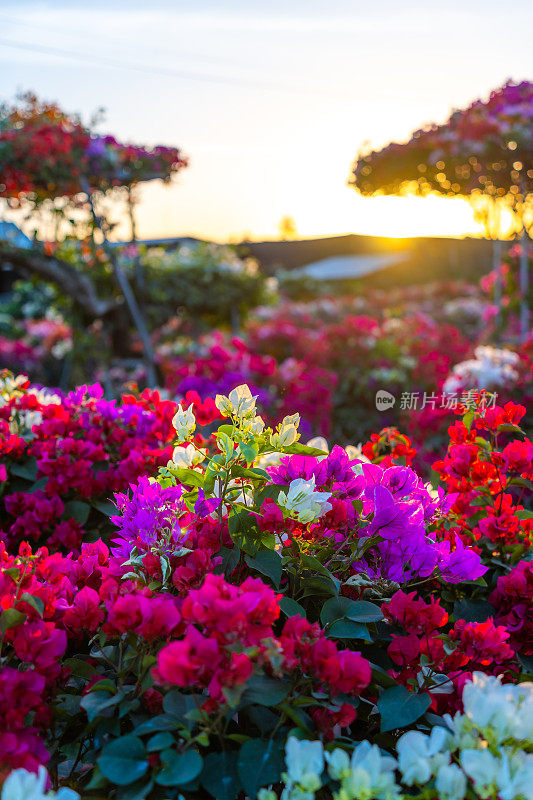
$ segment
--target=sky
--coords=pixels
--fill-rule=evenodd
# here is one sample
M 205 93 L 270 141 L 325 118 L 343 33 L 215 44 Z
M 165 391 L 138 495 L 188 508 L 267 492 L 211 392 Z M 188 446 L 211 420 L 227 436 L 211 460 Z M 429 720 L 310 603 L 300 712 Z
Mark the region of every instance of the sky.
M 155 182 L 143 186 L 136 216 L 140 238 L 190 234 L 224 241 L 244 238 L 276 238 L 280 217 L 291 214 L 302 237 L 350 232 L 390 236 L 460 235 L 480 230 L 466 201 L 434 198 L 360 198 L 346 183 L 351 163 L 361 147 L 380 147 L 392 140 L 407 140 L 411 131 L 430 121 L 444 122 L 453 107 L 462 107 L 508 80 L 532 79 L 533 67 L 531 36 L 533 9 L 530 0 L 487 0 L 407 1 L 313 0 L 192 0 L 94 1 L 89 4 L 69 1 L 0 0 L 0 99 L 13 100 L 18 91 L 31 90 L 88 120 L 99 106 L 107 110 L 98 130 L 135 143 L 178 145 L 190 159 L 190 166 L 168 187 Z M 117 234 L 128 235 L 125 222 Z

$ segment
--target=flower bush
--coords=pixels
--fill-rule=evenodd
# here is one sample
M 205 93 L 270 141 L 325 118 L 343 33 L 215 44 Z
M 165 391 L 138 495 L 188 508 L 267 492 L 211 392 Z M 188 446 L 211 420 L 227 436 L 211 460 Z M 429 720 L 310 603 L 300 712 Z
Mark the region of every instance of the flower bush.
M 4 373 L 0 380 L 0 474 L 3 503 L 0 514 L 1 538 L 11 548 L 21 541 L 45 543 L 53 549 L 65 549 L 77 552 L 87 531 L 102 533 L 108 528 L 108 499 L 114 491 L 125 489 L 131 481 L 142 475 L 153 473 L 168 460 L 172 435 L 171 419 L 176 409 L 176 403 L 161 400 L 158 393 L 147 390 L 138 397 L 123 395 L 121 403 L 105 400 L 101 385 L 83 386 L 63 396 L 32 386 L 27 379 Z
M 0 107 L 0 195 L 16 207 L 22 202 L 41 203 L 46 200 L 62 197 L 73 197 L 86 190 L 84 179 L 92 190 L 105 192 L 110 188 L 158 178 L 168 181 L 172 174 L 187 166 L 187 161 L 177 148 L 160 146 L 150 148 L 120 143 L 114 137 L 94 135 L 75 115 L 68 114 L 55 104 L 41 101 L 35 96 L 29 93 L 21 96 L 19 105 L 11 106 L 4 104 Z
M 533 473 L 533 447 L 518 425 L 525 410 L 513 403 L 488 409 L 481 394 L 473 409 L 459 408 L 448 453 L 435 468 L 444 485 L 433 489 L 409 466 L 416 453 L 411 441 L 394 429 L 373 437 L 362 449 L 301 443 L 298 412 L 269 427 L 257 411 L 258 398 L 245 384 L 208 400 L 192 392 L 177 405 L 148 392 L 110 403 L 93 386 L 62 397 L 39 393 L 25 380 L 4 376 L 1 476 L 8 522 L 0 551 L 0 773 L 2 800 L 44 798 L 216 798 L 397 798 L 424 789 L 428 797 L 530 797 L 532 686 L 523 680 L 532 673 L 531 520 L 523 499 Z M 72 545 L 59 526 L 82 525 Z M 114 512 L 99 499 L 114 493 Z M 37 472 L 30 476 L 28 458 L 35 458 Z M 18 480 L 34 482 L 24 490 L 13 485 Z
M 373 151 L 359 158 L 353 168 L 351 183 L 366 195 L 381 191 L 394 194 L 410 185 L 423 195 L 432 191 L 451 196 L 484 194 L 507 199 L 511 205 L 516 203 L 516 194 L 525 200 L 531 192 L 531 176 L 526 170 L 520 175 L 524 165 L 530 163 L 533 144 L 531 128 L 533 84 L 527 80 L 520 83 L 509 82 L 493 91 L 487 101 L 477 100 L 465 109 L 454 111 L 447 122 L 441 125 L 432 124 L 414 132 L 407 143 L 391 143 L 379 151 Z
M 241 338 L 216 333 L 198 339 L 194 345 L 186 347 L 169 344 L 158 347 L 161 370 L 164 376 L 165 387 L 173 396 L 186 397 L 188 392 L 196 392 L 203 400 L 217 393 L 229 393 L 234 386 L 242 382 L 250 386 L 259 398 L 270 422 L 295 410 L 301 415 L 302 430 L 308 434 L 329 435 L 337 376 L 331 371 L 290 356 L 277 360 L 274 356 L 255 351 Z
M 430 317 L 419 313 L 401 318 L 393 317 L 381 319 L 375 316 L 348 313 L 340 320 L 334 316 L 323 320 L 315 316 L 315 308 L 295 305 L 294 309 L 269 314 L 265 321 L 253 322 L 247 327 L 252 351 L 275 356 L 279 360 L 292 356 L 304 362 L 309 374 L 318 367 L 336 375 L 336 389 L 332 398 L 332 429 L 334 438 L 343 442 L 360 441 L 385 425 L 397 425 L 400 418 L 400 396 L 405 392 L 430 395 L 440 388 L 454 365 L 463 360 L 470 351 L 471 345 L 459 329 L 449 324 L 438 324 Z M 375 396 L 379 389 L 385 389 L 397 398 L 397 405 L 385 410 L 376 409 Z M 336 302 L 332 310 L 340 308 Z M 352 413 L 358 407 L 359 413 Z

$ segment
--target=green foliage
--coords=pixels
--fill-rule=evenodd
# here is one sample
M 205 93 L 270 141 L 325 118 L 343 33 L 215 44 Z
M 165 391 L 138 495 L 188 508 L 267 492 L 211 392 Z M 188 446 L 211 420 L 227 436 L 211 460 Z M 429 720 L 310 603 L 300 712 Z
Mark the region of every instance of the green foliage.
M 153 326 L 160 326 L 162 322 L 174 315 L 185 316 L 198 324 L 198 319 L 213 325 L 234 325 L 243 320 L 249 309 L 265 302 L 268 298 L 266 281 L 254 260 L 240 258 L 235 249 L 206 243 L 200 243 L 193 248 L 183 247 L 171 250 L 160 248 L 150 248 L 141 253 L 140 262 L 145 274 L 145 290 L 139 293 L 139 298 L 146 310 Z
M 381 715 L 381 731 L 386 732 L 400 728 L 405 728 L 418 720 L 429 708 L 431 701 L 429 694 L 414 694 L 402 686 L 396 686 L 385 690 L 379 699 L 377 705 Z

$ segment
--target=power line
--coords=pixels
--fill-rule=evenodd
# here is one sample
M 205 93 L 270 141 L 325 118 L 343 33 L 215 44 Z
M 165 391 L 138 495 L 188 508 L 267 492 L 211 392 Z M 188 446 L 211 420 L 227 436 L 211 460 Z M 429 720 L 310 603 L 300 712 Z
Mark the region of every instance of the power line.
M 94 65 L 111 66 L 125 70 L 135 71 L 147 74 L 155 74 L 202 82 L 208 82 L 238 86 L 253 89 L 260 89 L 291 94 L 314 94 L 329 98 L 335 97 L 346 100 L 346 96 L 333 93 L 328 91 L 318 92 L 316 90 L 264 83 L 260 83 L 256 81 L 205 73 L 154 66 L 144 65 L 112 59 L 105 56 L 98 56 L 47 46 L 21 42 L 0 38 L 0 46 L 64 58 L 88 62 Z

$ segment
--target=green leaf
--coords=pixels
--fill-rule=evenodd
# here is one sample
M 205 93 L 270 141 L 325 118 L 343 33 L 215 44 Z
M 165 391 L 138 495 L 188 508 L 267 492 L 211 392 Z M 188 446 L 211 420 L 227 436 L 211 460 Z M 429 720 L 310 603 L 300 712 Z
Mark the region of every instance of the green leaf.
M 523 509 L 524 510 L 518 510 L 515 515 L 520 520 L 532 519 L 533 517 L 533 511 L 531 511 Z
M 113 695 L 109 692 L 99 692 L 95 691 L 87 694 L 81 699 L 80 706 L 87 712 L 88 721 L 91 722 L 98 717 L 104 715 L 109 716 L 113 707 L 119 704 L 123 696 L 121 693 Z
M 21 601 L 24 601 L 34 608 L 34 609 L 39 615 L 42 619 L 43 615 L 45 606 L 41 598 L 32 595 L 24 591 L 20 598 Z
M 83 678 L 87 680 L 91 680 L 96 671 L 94 666 L 81 659 L 73 658 L 68 658 L 63 662 L 64 666 L 70 669 L 73 675 Z
M 126 735 L 109 743 L 104 749 L 101 756 L 97 759 L 97 763 L 104 776 L 111 782 L 120 786 L 126 786 L 140 779 L 146 772 L 148 768 L 148 761 L 146 757 L 146 752 L 143 742 L 138 737 L 131 735 Z
M 385 691 L 378 700 L 377 706 L 381 716 L 381 732 L 385 732 L 400 728 L 406 728 L 422 716 L 432 703 L 429 694 L 416 694 L 409 692 L 404 686 L 396 686 Z
M 255 798 L 260 788 L 279 781 L 284 765 L 284 758 L 278 744 L 274 740 L 266 741 L 259 739 L 252 739 L 244 743 L 239 752 L 237 766 L 240 779 L 248 797 Z
M 196 711 L 202 704 L 204 699 L 201 695 L 189 694 L 184 694 L 177 689 L 173 689 L 165 695 L 163 702 L 163 708 L 166 713 L 171 715 L 177 719 L 191 731 L 194 726 L 194 722 L 191 717 L 191 712 Z
M 301 554 L 301 565 L 305 568 L 317 571 L 319 573 L 329 578 L 335 589 L 337 595 L 340 588 L 340 581 L 336 578 L 333 575 L 316 557 L 308 554 Z
M 258 510 L 262 504 L 265 499 L 270 499 L 277 501 L 279 495 L 281 491 L 288 491 L 289 485 L 268 484 L 259 491 L 256 496 L 256 503 Z
M 533 656 L 525 656 L 521 654 L 517 654 L 517 657 L 520 664 L 523 672 L 533 677 Z
M 346 639 L 362 639 L 368 641 L 373 641 L 366 626 L 353 620 L 344 618 L 345 619 L 336 620 L 327 631 L 327 636 L 331 638 Z
M 55 696 L 54 703 L 55 708 L 66 712 L 69 716 L 74 716 L 80 712 L 81 697 L 79 695 L 69 694 L 59 694 Z
M 472 425 L 475 417 L 475 412 L 472 408 L 464 415 L 462 419 L 463 423 L 467 429 L 469 432 L 470 430 Z
M 101 513 L 106 516 L 110 516 L 117 513 L 117 507 L 111 500 L 97 501 L 92 500 L 93 507 L 97 509 Z
M 380 666 L 370 662 L 372 671 L 372 682 L 380 686 L 387 688 L 397 686 L 396 681 L 391 677 L 387 671 Z
M 261 542 L 261 536 L 255 520 L 248 512 L 240 512 L 230 516 L 228 522 L 229 532 L 232 539 L 237 546 L 246 553 L 251 556 L 255 556 L 259 549 Z
M 216 433 L 218 434 L 219 432 L 225 434 L 231 438 L 231 437 L 235 431 L 234 430 L 234 426 L 230 424 L 222 424 L 217 428 Z
M 270 578 L 278 588 L 282 573 L 282 558 L 276 551 L 270 550 L 260 550 L 255 557 L 245 556 L 245 563 L 251 568 Z
M 99 769 L 97 764 L 92 771 L 92 775 L 90 781 L 83 787 L 87 790 L 92 790 L 99 789 L 106 786 L 108 782 Z
M 284 712 L 287 717 L 293 721 L 295 725 L 309 737 L 311 737 L 314 729 L 314 724 L 312 718 L 301 708 L 296 707 L 293 703 L 287 702 L 289 703 L 283 703 L 279 706 L 280 710 Z
M 156 733 L 148 741 L 146 747 L 147 752 L 155 752 L 167 749 L 176 743 L 175 742 L 174 738 L 168 731 Z
M 201 777 L 202 786 L 217 800 L 235 800 L 242 788 L 241 780 L 240 780 L 237 767 L 237 754 L 233 752 L 225 752 L 223 753 L 212 753 L 208 755 L 204 761 L 204 768 Z
M 472 600 L 466 599 L 454 602 L 454 616 L 455 620 L 463 620 L 467 622 L 485 622 L 489 617 L 493 617 L 495 613 L 494 607 L 487 600 Z
M 169 470 L 177 479 L 181 484 L 188 486 L 202 487 L 204 484 L 204 476 L 200 473 L 194 470 L 183 467 L 177 467 Z
M 257 444 L 253 443 L 246 444 L 241 442 L 239 445 L 239 449 L 246 461 L 247 465 L 251 465 L 256 458 L 258 454 L 258 448 Z
M 217 446 L 220 451 L 224 454 L 225 460 L 228 463 L 233 456 L 234 452 L 234 442 L 231 437 L 219 428 L 216 434 L 217 438 Z
M 354 601 L 345 597 L 337 597 L 327 600 L 322 609 L 320 618 L 323 625 L 327 625 L 337 620 L 345 618 L 355 622 L 366 623 L 377 622 L 383 620 L 383 614 L 379 606 L 373 604 L 367 601 Z
M 36 481 L 27 489 L 28 493 L 33 493 L 37 491 L 44 490 L 46 486 L 49 478 L 45 476 Z
M 241 552 L 238 547 L 234 546 L 233 548 L 222 548 L 217 555 L 222 556 L 222 562 L 220 566 L 217 570 L 217 574 L 223 574 L 227 577 L 229 577 L 236 567 L 239 562 Z
M 241 699 L 241 706 L 249 704 L 257 704 L 267 706 L 274 706 L 283 701 L 287 696 L 291 688 L 290 683 L 262 675 L 257 675 L 253 674 L 249 679 Z
M 300 442 L 297 442 L 292 445 L 283 449 L 283 453 L 318 457 L 327 455 L 326 451 L 322 450 L 318 448 L 311 447 L 304 445 Z
M 279 605 L 282 612 L 288 617 L 300 615 L 304 620 L 306 617 L 306 613 L 304 608 L 296 601 L 291 598 L 283 596 L 280 601 Z
M 65 506 L 64 516 L 67 518 L 72 518 L 81 525 L 84 525 L 87 521 L 90 510 L 90 505 L 81 501 L 73 500 L 66 503 Z
M 88 693 L 93 692 L 109 692 L 114 695 L 117 691 L 115 682 L 109 678 L 103 678 L 96 682 L 88 689 Z
M 161 731 L 168 731 L 177 729 L 179 727 L 180 723 L 176 716 L 169 714 L 161 714 L 144 721 L 136 727 L 134 733 L 138 736 Z
M 142 779 L 129 786 L 119 789 L 116 796 L 118 800 L 145 800 L 153 788 L 155 782 L 151 779 L 147 782 Z
M 519 476 L 515 477 L 508 481 L 508 486 L 515 485 L 520 486 L 529 490 L 533 490 L 533 482 L 530 480 Z
M 509 423 L 503 423 L 498 426 L 496 430 L 496 434 L 505 433 L 524 434 L 524 432 L 519 426 Z
M 201 755 L 195 750 L 188 750 L 183 753 L 179 753 L 174 750 L 168 749 L 161 753 L 161 759 L 165 766 L 163 770 L 156 776 L 156 783 L 163 786 L 178 786 L 189 783 L 194 780 L 200 775 L 203 765 L 203 761 Z
M 232 466 L 232 476 L 248 478 L 252 481 L 259 481 L 263 483 L 270 480 L 270 476 L 265 470 L 255 467 L 246 468 L 236 464 Z
M 36 480 L 37 476 L 37 462 L 35 458 L 33 458 L 21 463 L 16 463 L 11 464 L 10 469 L 11 474 L 12 474 L 32 482 Z
M 27 618 L 26 614 L 11 607 L 2 611 L 0 615 L 0 632 L 3 634 L 9 629 L 16 627 L 22 624 Z

